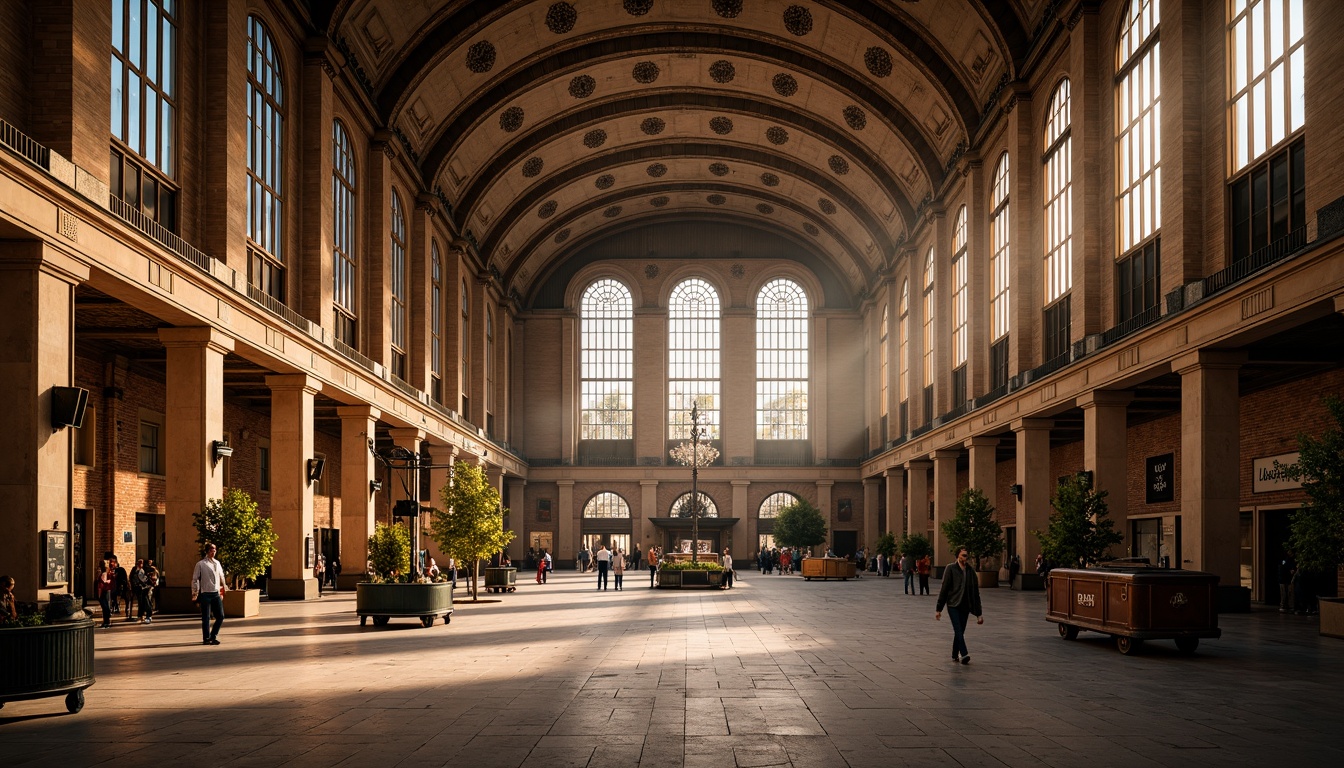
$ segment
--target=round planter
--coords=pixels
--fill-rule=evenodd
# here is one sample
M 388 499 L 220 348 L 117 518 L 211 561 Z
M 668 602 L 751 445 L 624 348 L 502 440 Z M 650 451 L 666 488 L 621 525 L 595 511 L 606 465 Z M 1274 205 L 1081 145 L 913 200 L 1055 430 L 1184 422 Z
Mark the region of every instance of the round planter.
M 513 592 L 516 588 L 517 569 L 513 567 L 485 567 L 484 572 L 484 586 L 487 592 Z
M 982 588 L 997 588 L 999 584 L 999 574 L 997 570 L 994 571 L 981 571 L 977 572 L 978 587 Z
M 390 618 L 403 617 L 419 618 L 425 627 L 432 625 L 434 619 L 442 616 L 445 624 L 450 622 L 453 610 L 452 585 L 448 582 L 425 584 L 381 584 L 363 582 L 356 585 L 357 611 L 362 626 L 370 616 L 378 626 L 385 625 Z
M 12 663 L 0 664 L 0 707 L 6 702 L 65 695 L 67 709 L 72 713 L 80 712 L 84 703 L 84 689 L 94 684 L 94 623 L 90 618 L 84 620 L 33 627 L 0 628 L 0 659 L 9 659 Z

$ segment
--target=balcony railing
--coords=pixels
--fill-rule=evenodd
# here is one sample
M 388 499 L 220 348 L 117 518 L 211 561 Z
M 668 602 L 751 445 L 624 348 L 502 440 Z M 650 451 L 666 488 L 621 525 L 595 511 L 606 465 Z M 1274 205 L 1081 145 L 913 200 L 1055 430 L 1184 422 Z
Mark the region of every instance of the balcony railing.
M 1236 262 L 1224 269 L 1203 279 L 1203 294 L 1206 298 L 1235 284 L 1264 268 L 1284 259 L 1305 247 L 1307 243 L 1307 227 L 1300 227 L 1284 237 L 1253 253 L 1249 257 Z
M 0 120 L 0 144 L 37 166 L 45 170 L 50 170 L 50 150 L 29 137 L 7 121 Z
M 1101 345 L 1106 346 L 1116 341 L 1160 320 L 1162 316 L 1160 305 L 1155 305 L 1106 331 L 1101 334 Z
M 211 258 L 201 251 L 187 243 L 178 236 L 134 207 L 114 195 L 109 195 L 109 209 L 116 215 L 176 254 L 181 258 L 204 273 L 212 275 Z

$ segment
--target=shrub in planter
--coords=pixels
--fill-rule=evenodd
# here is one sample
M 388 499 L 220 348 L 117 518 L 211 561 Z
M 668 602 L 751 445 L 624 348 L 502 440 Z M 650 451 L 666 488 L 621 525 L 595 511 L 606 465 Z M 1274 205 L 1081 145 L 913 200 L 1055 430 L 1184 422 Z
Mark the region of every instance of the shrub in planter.
M 903 534 L 898 543 L 898 551 L 903 554 L 918 559 L 927 556 L 931 557 L 933 553 L 932 543 L 925 534 Z
M 368 553 L 372 569 L 369 574 L 370 580 L 375 583 L 408 583 L 410 579 L 411 547 L 409 530 L 403 525 L 398 523 L 390 524 L 376 523 L 374 534 L 368 539 Z
M 818 509 L 805 500 L 800 499 L 793 503 L 781 508 L 775 521 L 773 534 L 777 545 L 796 549 L 807 549 L 825 543 L 827 531 L 826 520 Z
M 504 530 L 503 521 L 505 510 L 501 505 L 500 492 L 489 483 L 483 468 L 463 462 L 457 462 L 452 469 L 452 480 L 440 490 L 443 511 L 436 513 L 431 521 L 429 535 L 444 553 L 461 563 L 471 563 L 471 593 L 473 602 L 478 599 L 478 587 L 481 561 L 503 550 L 514 539 L 514 532 Z
M 1344 561 L 1344 400 L 1331 395 L 1323 402 L 1333 423 L 1317 437 L 1305 434 L 1298 434 L 1299 458 L 1295 465 L 1284 468 L 1289 476 L 1302 482 L 1309 502 L 1291 516 L 1289 543 L 1301 572 L 1318 581 L 1327 578 L 1334 579 Z M 1344 602 L 1321 600 L 1321 634 L 1344 637 Z
M 1047 530 L 1031 532 L 1041 541 L 1043 559 L 1052 567 L 1084 567 L 1106 559 L 1110 547 L 1123 541 L 1121 534 L 1114 530 L 1114 521 L 1108 518 L 1108 509 L 1105 499 L 1107 492 L 1096 490 L 1086 475 L 1080 474 L 1069 478 L 1059 485 L 1050 502 L 1055 511 L 1051 516 Z
M 217 558 L 223 568 L 231 589 L 242 590 L 270 566 L 276 552 L 277 535 L 272 528 L 272 521 L 259 513 L 257 505 L 246 492 L 233 488 L 221 499 L 210 499 L 203 510 L 193 515 L 193 522 L 198 534 L 197 542 L 204 548 L 206 541 L 217 545 Z
M 1004 548 L 1003 530 L 995 519 L 995 510 L 983 492 L 978 488 L 969 488 L 957 499 L 954 516 L 942 524 L 941 528 L 953 552 L 961 547 L 965 547 L 976 571 L 982 571 L 982 560 L 997 556 Z

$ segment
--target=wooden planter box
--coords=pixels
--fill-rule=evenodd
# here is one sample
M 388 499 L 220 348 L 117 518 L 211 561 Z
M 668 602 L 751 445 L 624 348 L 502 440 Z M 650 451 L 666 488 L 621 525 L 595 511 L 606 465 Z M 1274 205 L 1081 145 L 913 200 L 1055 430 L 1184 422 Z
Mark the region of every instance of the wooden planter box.
M 78 713 L 84 705 L 84 690 L 94 683 L 94 623 L 90 618 L 84 620 L 33 627 L 0 628 L 0 659 L 9 660 L 0 665 L 0 708 L 5 702 L 65 695 L 68 712 Z
M 1320 631 L 1321 635 L 1339 638 L 1344 638 L 1344 598 L 1327 598 L 1321 597 L 1319 601 Z
M 1194 653 L 1201 638 L 1217 638 L 1222 635 L 1217 622 L 1216 600 L 1217 576 L 1209 573 L 1176 569 L 1124 567 L 1103 567 L 1094 569 L 1053 569 L 1047 578 L 1048 620 L 1058 624 L 1060 637 L 1073 640 L 1081 629 L 1113 635 L 1121 653 L 1129 654 L 1146 640 L 1173 639 L 1182 653 Z
M 430 627 L 436 618 L 442 616 L 445 624 L 450 623 L 453 610 L 452 585 L 448 582 L 425 584 L 379 584 L 364 581 L 356 586 L 357 612 L 362 627 L 371 616 L 376 627 L 386 625 L 391 617 L 411 617 L 420 619 L 423 627 Z
M 994 571 L 981 571 L 977 572 L 978 586 L 981 588 L 997 588 L 999 585 L 999 574 L 997 570 Z
M 223 594 L 223 605 L 225 616 L 229 618 L 246 618 L 260 614 L 260 599 L 261 589 L 245 589 L 243 590 L 229 590 Z
M 856 577 L 856 566 L 854 561 L 840 558 L 810 557 L 803 560 L 801 574 L 808 581 L 814 578 L 825 579 L 837 578 L 844 580 Z
M 684 570 L 658 570 L 657 575 L 659 588 L 719 588 L 722 584 L 724 571 Z

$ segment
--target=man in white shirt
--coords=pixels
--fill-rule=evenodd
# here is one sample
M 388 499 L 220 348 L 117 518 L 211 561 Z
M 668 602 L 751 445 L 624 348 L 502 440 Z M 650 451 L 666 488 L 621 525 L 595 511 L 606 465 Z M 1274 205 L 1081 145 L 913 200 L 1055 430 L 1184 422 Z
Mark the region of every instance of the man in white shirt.
M 196 564 L 191 583 L 192 600 L 200 603 L 203 638 L 203 645 L 220 645 L 217 636 L 223 621 L 222 595 L 227 591 L 224 570 L 215 556 L 217 549 L 213 543 L 206 543 L 204 557 Z M 210 619 L 213 613 L 214 619 L 212 628 Z
M 595 556 L 598 569 L 598 585 L 597 589 L 601 591 L 606 591 L 608 584 L 608 575 L 610 568 L 612 556 L 611 551 L 607 549 L 604 543 Z

